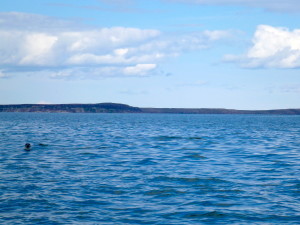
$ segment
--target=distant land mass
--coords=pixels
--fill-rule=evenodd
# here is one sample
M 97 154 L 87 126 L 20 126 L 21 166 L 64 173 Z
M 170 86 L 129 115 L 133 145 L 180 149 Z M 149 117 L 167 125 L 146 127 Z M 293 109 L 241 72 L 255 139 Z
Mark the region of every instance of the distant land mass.
M 234 109 L 212 108 L 147 108 L 133 107 L 125 104 L 111 103 L 100 103 L 96 104 L 24 104 L 4 105 L 0 105 L 0 112 L 38 112 L 61 113 L 157 113 L 180 114 L 257 114 L 290 115 L 300 115 L 300 109 L 285 109 L 263 110 L 238 110 Z

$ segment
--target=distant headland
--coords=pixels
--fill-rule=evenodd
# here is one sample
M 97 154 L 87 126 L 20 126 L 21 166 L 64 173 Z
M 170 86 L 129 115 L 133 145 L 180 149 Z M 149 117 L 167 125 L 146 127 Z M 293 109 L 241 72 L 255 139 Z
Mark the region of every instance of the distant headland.
M 285 115 L 300 115 L 300 109 L 285 109 L 263 110 L 238 110 L 234 109 L 212 108 L 147 108 L 133 107 L 125 104 L 111 103 L 100 103 L 96 104 L 24 104 L 4 105 L 0 105 L 0 112 L 38 112 L 61 113 L 157 113 L 180 114 L 246 114 Z

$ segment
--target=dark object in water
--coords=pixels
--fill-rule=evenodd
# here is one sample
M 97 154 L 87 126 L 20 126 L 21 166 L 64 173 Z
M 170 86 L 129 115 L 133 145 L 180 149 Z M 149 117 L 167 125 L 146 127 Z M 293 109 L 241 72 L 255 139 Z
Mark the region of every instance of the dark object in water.
M 26 143 L 25 146 L 25 150 L 29 151 L 31 148 L 31 144 L 30 143 Z
M 48 146 L 48 144 L 39 143 L 38 145 L 41 146 Z

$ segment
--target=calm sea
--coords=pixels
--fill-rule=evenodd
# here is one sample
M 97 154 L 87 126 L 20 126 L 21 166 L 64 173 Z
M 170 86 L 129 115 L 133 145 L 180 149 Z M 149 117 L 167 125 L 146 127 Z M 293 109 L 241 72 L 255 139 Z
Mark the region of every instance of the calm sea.
M 37 113 L 0 113 L 0 224 L 112 224 L 172 224 L 176 225 L 201 224 L 300 224 L 300 116 L 223 115 L 180 115 L 158 114 L 59 114 Z M 24 151 L 25 142 L 30 142 L 33 146 L 31 151 Z

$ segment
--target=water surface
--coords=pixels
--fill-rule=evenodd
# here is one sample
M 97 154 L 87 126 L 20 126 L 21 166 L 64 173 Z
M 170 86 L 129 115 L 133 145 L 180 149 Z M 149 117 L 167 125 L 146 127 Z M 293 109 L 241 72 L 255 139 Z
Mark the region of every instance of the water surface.
M 300 224 L 300 116 L 224 115 L 123 114 L 70 114 L 26 113 L 0 113 L 0 224 L 179 224 Z M 24 151 L 25 142 L 33 143 L 32 151 Z

